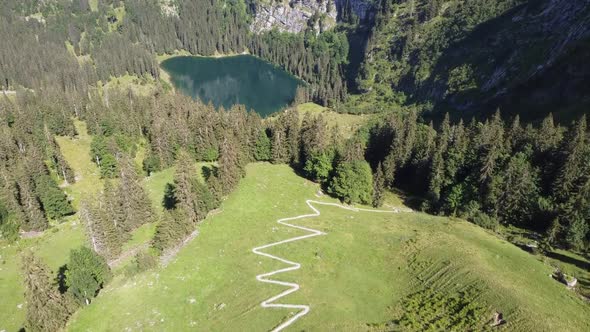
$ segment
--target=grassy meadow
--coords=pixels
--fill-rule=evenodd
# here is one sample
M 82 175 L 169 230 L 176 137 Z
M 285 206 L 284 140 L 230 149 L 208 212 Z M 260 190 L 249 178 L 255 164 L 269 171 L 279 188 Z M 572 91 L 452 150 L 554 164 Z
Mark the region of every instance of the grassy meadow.
M 296 322 L 290 329 L 316 331 L 334 330 L 349 331 L 387 328 L 387 322 L 403 316 L 409 321 L 427 321 L 444 314 L 445 300 L 470 291 L 474 295 L 470 300 L 477 305 L 475 320 L 483 329 L 495 310 L 502 312 L 507 322 L 502 329 L 513 331 L 558 331 L 589 330 L 590 307 L 565 287 L 549 278 L 551 267 L 515 246 L 467 222 L 417 213 L 381 214 L 348 211 L 330 207 L 320 207 L 322 216 L 297 222 L 327 232 L 327 235 L 279 246 L 269 252 L 302 263 L 302 269 L 281 275 L 278 279 L 300 283 L 299 291 L 283 299 L 282 303 L 310 304 L 311 312 Z M 104 290 L 91 305 L 78 312 L 67 327 L 72 331 L 93 331 L 134 330 L 150 331 L 194 329 L 208 331 L 235 330 L 269 330 L 294 313 L 287 310 L 260 308 L 261 301 L 280 292 L 284 288 L 256 282 L 255 275 L 282 267 L 280 263 L 252 254 L 253 247 L 303 234 L 302 232 L 275 224 L 277 218 L 309 213 L 305 200 L 315 197 L 318 186 L 298 176 L 285 165 L 250 164 L 247 176 L 236 191 L 223 204 L 221 213 L 211 216 L 200 226 L 200 235 L 182 250 L 169 266 L 125 279 L 118 279 Z
M 361 115 L 338 113 L 326 107 L 310 102 L 298 105 L 297 108 L 302 121 L 305 114 L 309 113 L 314 116 L 322 114 L 327 123 L 330 128 L 338 127 L 343 137 L 348 138 L 370 119 L 371 115 Z

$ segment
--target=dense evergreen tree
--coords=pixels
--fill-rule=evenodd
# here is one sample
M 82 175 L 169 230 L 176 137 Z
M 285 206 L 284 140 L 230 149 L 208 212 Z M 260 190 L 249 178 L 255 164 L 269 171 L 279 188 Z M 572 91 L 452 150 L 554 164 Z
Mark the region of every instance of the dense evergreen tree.
M 74 211 L 66 196 L 63 191 L 59 189 L 49 175 L 42 175 L 35 180 L 36 184 L 36 190 L 39 194 L 39 197 L 46 215 L 48 218 L 55 219 L 59 219 L 65 216 L 73 214 Z
M 170 209 L 179 209 L 183 211 L 191 222 L 196 223 L 204 219 L 209 211 L 215 208 L 218 202 L 213 193 L 209 190 L 208 186 L 198 179 L 198 174 L 193 160 L 185 151 L 181 151 L 178 158 L 173 186 L 171 187 L 172 191 L 168 194 L 174 196 L 167 199 L 172 203 L 167 207 Z
M 91 145 L 91 150 L 92 160 L 99 166 L 101 173 L 101 177 L 106 178 L 114 178 L 117 174 L 117 162 L 112 150 L 108 145 L 109 143 L 107 138 L 101 135 L 97 135 L 99 136 L 94 136 Z
M 245 174 L 245 168 L 242 151 L 240 151 L 233 135 L 228 134 L 220 144 L 220 153 L 219 164 L 217 172 L 219 179 L 221 182 L 223 190 L 223 194 L 226 195 L 232 191 L 237 185 L 239 181 Z
M 18 195 L 24 214 L 25 219 L 23 220 L 22 229 L 26 231 L 40 231 L 45 230 L 48 226 L 48 222 L 43 213 L 40 201 L 34 190 L 34 185 L 32 179 L 21 168 L 21 172 L 17 176 Z
M 165 210 L 160 219 L 160 221 L 156 228 L 156 232 L 152 244 L 153 247 L 161 252 L 174 246 L 181 241 L 194 230 L 194 225 L 183 211 L 178 209 L 174 210 Z
M 372 173 L 369 164 L 364 160 L 362 161 L 343 161 L 338 163 L 335 169 L 335 173 L 328 188 L 330 192 L 348 204 L 354 203 L 371 204 L 372 202 L 373 190 L 373 184 Z
M 110 219 L 107 212 L 103 206 L 104 203 L 99 201 L 99 205 L 92 205 L 87 202 L 82 202 L 79 212 L 80 219 L 85 226 L 93 250 L 102 256 L 108 259 L 116 258 L 121 253 L 123 242 L 122 233 L 118 230 L 114 221 Z
M 105 260 L 105 259 L 92 250 L 86 247 L 71 250 L 70 257 L 65 274 L 66 284 L 70 293 L 79 301 L 88 305 L 91 301 L 111 278 L 111 274 L 110 269 Z
M 255 149 L 254 156 L 257 161 L 267 161 L 271 160 L 272 154 L 272 148 L 271 141 L 267 135 L 266 130 L 261 130 L 259 136 L 257 140 Z
M 500 197 L 501 207 L 498 211 L 498 215 L 503 221 L 518 224 L 525 226 L 533 226 L 526 224 L 530 223 L 534 215 L 537 202 L 539 197 L 538 178 L 537 171 L 531 165 L 528 157 L 525 153 L 519 152 L 509 160 L 506 168 L 503 173 L 503 183 L 499 184 Z
M 384 201 L 386 188 L 385 185 L 385 176 L 383 170 L 382 164 L 379 163 L 376 171 L 373 177 L 373 190 L 372 205 L 377 208 L 382 206 Z
M 57 287 L 55 285 L 49 268 L 30 252 L 25 252 L 22 258 L 22 270 L 25 289 L 26 311 L 26 315 L 25 328 L 29 331 L 59 331 L 66 323 L 68 318 L 73 311 L 73 306 L 64 295 L 60 294 Z
M 151 202 L 147 193 L 137 172 L 135 162 L 130 158 L 125 156 L 121 158 L 119 176 L 120 181 L 117 192 L 121 199 L 125 217 L 124 226 L 124 230 L 128 232 L 146 223 L 152 222 L 154 218 L 154 213 L 152 209 Z

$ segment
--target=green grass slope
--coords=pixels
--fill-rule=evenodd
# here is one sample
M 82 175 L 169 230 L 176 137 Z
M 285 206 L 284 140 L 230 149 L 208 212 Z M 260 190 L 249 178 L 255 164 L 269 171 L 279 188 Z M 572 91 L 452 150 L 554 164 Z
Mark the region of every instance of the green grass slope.
M 290 329 L 316 331 L 336 330 L 347 331 L 388 328 L 387 322 L 403 317 L 405 322 L 441 324 L 440 316 L 460 318 L 468 311 L 446 312 L 444 305 L 465 293 L 471 294 L 469 299 L 477 309 L 473 323 L 482 329 L 495 310 L 501 311 L 508 322 L 502 329 L 514 331 L 581 331 L 590 329 L 590 307 L 563 286 L 549 278 L 551 268 L 527 253 L 467 222 L 431 216 L 419 213 L 381 214 L 347 211 L 331 207 L 320 207 L 322 216 L 296 222 L 323 231 L 326 235 L 287 244 L 270 249 L 269 253 L 302 263 L 301 269 L 281 275 L 277 279 L 300 283 L 300 291 L 282 299 L 281 303 L 310 304 L 311 312 L 296 322 Z M 286 165 L 251 164 L 241 185 L 222 205 L 222 212 L 209 217 L 200 228 L 200 235 L 182 250 L 168 266 L 127 279 L 118 279 L 106 288 L 91 305 L 78 312 L 67 327 L 72 331 L 115 331 L 127 329 L 149 331 L 173 330 L 232 331 L 270 330 L 295 313 L 280 309 L 262 309 L 259 302 L 281 292 L 284 288 L 256 282 L 255 275 L 283 267 L 280 263 L 251 253 L 253 247 L 304 234 L 299 231 L 276 224 L 278 218 L 310 213 L 304 200 L 314 198 L 318 186 L 298 176 Z
M 304 115 L 308 113 L 314 116 L 322 115 L 330 128 L 337 127 L 344 138 L 348 138 L 370 119 L 371 115 L 359 114 L 349 114 L 339 113 L 327 108 L 310 102 L 297 105 L 297 110 L 299 114 L 302 122 Z

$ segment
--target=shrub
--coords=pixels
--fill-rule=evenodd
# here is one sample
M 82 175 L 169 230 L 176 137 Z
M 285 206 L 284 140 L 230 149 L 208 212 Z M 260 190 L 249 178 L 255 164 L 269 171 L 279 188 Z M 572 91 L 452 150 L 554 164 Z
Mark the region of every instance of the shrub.
M 138 272 L 142 272 L 155 268 L 158 264 L 158 260 L 156 256 L 151 253 L 147 251 L 140 251 L 135 257 L 134 264 L 136 265 L 137 271 Z
M 495 231 L 497 230 L 499 226 L 499 222 L 495 219 L 480 211 L 480 212 L 476 213 L 475 215 L 470 221 L 479 226 L 490 230 Z

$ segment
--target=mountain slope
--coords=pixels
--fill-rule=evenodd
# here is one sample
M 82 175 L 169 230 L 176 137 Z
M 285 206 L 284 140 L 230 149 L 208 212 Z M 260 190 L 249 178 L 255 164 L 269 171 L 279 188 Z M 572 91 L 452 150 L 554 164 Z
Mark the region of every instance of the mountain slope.
M 510 331 L 554 331 L 589 330 L 590 307 L 564 286 L 548 277 L 552 268 L 521 249 L 497 238 L 483 229 L 465 221 L 430 216 L 420 213 L 379 214 L 353 212 L 331 207 L 319 207 L 322 216 L 301 220 L 296 223 L 328 234 L 271 248 L 268 253 L 301 263 L 301 269 L 280 276 L 281 280 L 301 284 L 300 290 L 284 299 L 286 303 L 309 304 L 311 311 L 292 326 L 292 330 L 321 331 L 359 331 L 368 329 L 367 322 L 374 326 L 391 325 L 400 320 L 407 330 L 424 330 L 409 323 L 437 323 L 440 331 L 449 322 L 461 322 L 476 330 L 484 330 L 495 309 L 503 313 Z M 284 287 L 258 283 L 255 275 L 287 266 L 251 253 L 253 247 L 307 234 L 275 223 L 278 218 L 311 213 L 304 200 L 311 199 L 336 202 L 326 197 L 316 198 L 318 186 L 296 175 L 287 165 L 248 164 L 247 175 L 236 190 L 222 205 L 220 213 L 209 217 L 200 227 L 200 235 L 187 245 L 167 267 L 144 273 L 128 279 L 118 279 L 101 292 L 94 302 L 77 313 L 69 324 L 69 331 L 103 331 L 137 329 L 146 331 L 177 330 L 271 330 L 298 310 L 261 308 L 260 302 L 283 291 Z M 444 304 L 456 302 L 467 306 L 465 310 L 446 310 Z
M 590 50 L 590 2 L 586 0 L 548 0 L 532 1 L 510 0 L 439 1 L 411 0 L 397 4 L 386 0 L 380 7 L 374 30 L 367 48 L 366 60 L 358 80 L 359 86 L 365 93 L 364 99 L 381 103 L 432 103 L 435 112 L 442 113 L 446 111 L 465 117 L 487 114 L 500 107 L 504 114 L 521 113 L 525 118 L 536 119 L 550 112 L 562 111 L 561 118 L 565 120 L 574 117 L 590 103 L 585 87 L 590 85 L 590 69 L 584 60 Z

